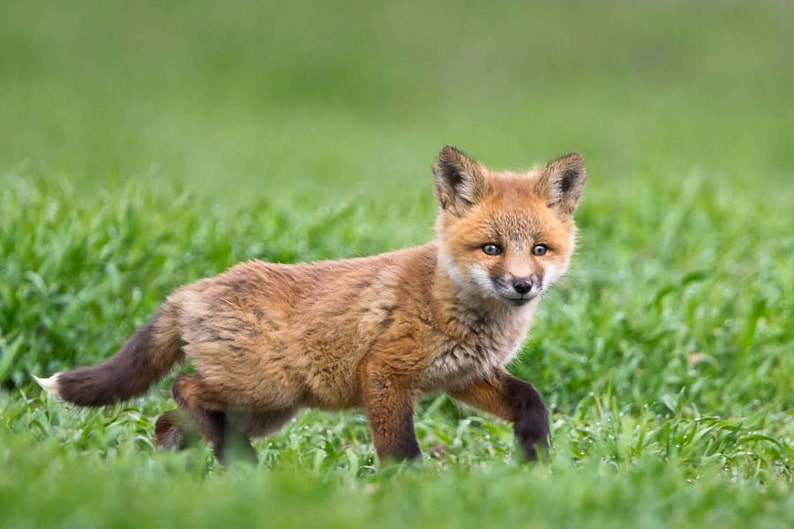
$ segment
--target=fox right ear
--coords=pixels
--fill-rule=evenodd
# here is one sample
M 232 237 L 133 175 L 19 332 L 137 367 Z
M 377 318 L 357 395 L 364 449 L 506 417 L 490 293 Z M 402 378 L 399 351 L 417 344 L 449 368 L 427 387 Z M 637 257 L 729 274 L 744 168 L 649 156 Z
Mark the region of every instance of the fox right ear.
M 462 151 L 450 146 L 445 146 L 438 155 L 433 167 L 435 178 L 435 189 L 436 197 L 442 209 L 449 210 L 455 215 L 459 215 L 474 204 L 478 202 L 487 191 L 488 187 L 484 177 L 484 168 L 477 162 L 466 156 Z

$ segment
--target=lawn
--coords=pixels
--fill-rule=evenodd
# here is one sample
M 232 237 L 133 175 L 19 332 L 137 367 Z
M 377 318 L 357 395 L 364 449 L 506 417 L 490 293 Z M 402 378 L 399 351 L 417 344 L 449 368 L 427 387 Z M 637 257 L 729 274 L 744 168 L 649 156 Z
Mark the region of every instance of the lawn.
M 787 67 L 794 44 L 794 9 L 781 2 L 535 2 L 195 2 L 6 1 L 0 11 L 0 527 L 171 527 L 262 526 L 285 527 L 788 527 L 794 516 L 794 217 L 794 69 Z M 577 217 L 581 239 L 570 273 L 543 302 L 525 347 L 509 370 L 538 386 L 552 410 L 554 447 L 550 463 L 529 466 L 518 464 L 510 425 L 437 396 L 423 401 L 415 417 L 424 460 L 416 466 L 378 467 L 363 413 L 306 412 L 270 438 L 256 442 L 260 466 L 221 468 L 203 444 L 181 453 L 157 453 L 151 442 L 156 414 L 173 406 L 167 380 L 139 399 L 97 411 L 74 408 L 42 394 L 30 378 L 109 357 L 174 288 L 251 258 L 288 262 L 365 255 L 425 242 L 433 237 L 434 206 L 430 165 L 439 149 L 448 142 L 494 168 L 526 168 L 572 150 L 583 153 L 590 175 Z

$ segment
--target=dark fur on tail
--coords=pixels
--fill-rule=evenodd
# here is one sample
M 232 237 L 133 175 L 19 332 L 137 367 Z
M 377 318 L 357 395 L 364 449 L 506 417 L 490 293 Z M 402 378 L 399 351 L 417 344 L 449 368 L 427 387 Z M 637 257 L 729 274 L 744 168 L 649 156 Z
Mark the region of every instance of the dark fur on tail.
M 164 308 L 149 322 L 139 328 L 113 357 L 102 363 L 57 374 L 57 393 L 61 398 L 82 406 L 100 406 L 122 401 L 143 393 L 154 383 L 166 375 L 176 363 L 183 360 L 182 342 L 176 332 L 172 316 Z

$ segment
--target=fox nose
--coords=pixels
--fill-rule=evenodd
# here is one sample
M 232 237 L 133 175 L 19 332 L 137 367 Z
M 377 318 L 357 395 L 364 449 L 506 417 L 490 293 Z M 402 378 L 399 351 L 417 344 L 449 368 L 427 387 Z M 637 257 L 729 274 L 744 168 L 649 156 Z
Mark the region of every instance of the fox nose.
M 531 280 L 527 279 L 515 279 L 512 284 L 514 290 L 519 294 L 523 295 L 529 293 L 531 290 L 533 285 Z

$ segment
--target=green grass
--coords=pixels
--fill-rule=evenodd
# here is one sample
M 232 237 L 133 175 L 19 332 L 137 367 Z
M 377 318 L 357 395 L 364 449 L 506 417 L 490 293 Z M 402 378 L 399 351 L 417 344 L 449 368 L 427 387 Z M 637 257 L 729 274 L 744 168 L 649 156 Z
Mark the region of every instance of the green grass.
M 604 2 L 512 3 L 324 3 L 196 2 L 176 4 L 144 1 L 118 5 L 86 0 L 63 5 L 12 0 L 0 5 L 0 509 L 3 527 L 152 527 L 241 525 L 383 527 L 787 527 L 794 518 L 794 304 L 793 144 L 794 70 L 785 67 L 794 44 L 794 11 L 782 2 Z M 415 419 L 424 459 L 420 466 L 378 468 L 363 413 L 305 413 L 276 435 L 257 442 L 259 467 L 220 469 L 205 444 L 179 454 L 155 452 L 151 443 L 154 417 L 172 404 L 166 381 L 141 399 L 101 410 L 79 410 L 42 395 L 29 377 L 108 358 L 173 288 L 251 258 L 288 262 L 369 254 L 424 242 L 433 236 L 432 158 L 444 143 L 455 144 L 495 168 L 525 167 L 573 149 L 584 153 L 590 177 L 579 213 L 580 245 L 570 274 L 544 302 L 525 348 L 509 369 L 539 386 L 553 411 L 554 457 L 545 467 L 517 465 L 510 425 L 457 406 L 443 396 L 424 400 Z

